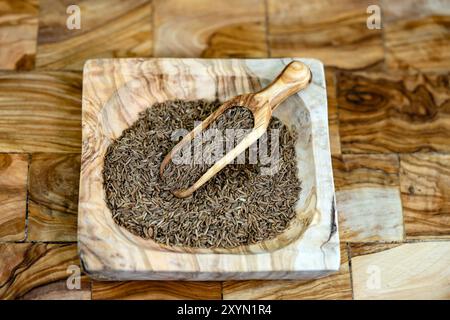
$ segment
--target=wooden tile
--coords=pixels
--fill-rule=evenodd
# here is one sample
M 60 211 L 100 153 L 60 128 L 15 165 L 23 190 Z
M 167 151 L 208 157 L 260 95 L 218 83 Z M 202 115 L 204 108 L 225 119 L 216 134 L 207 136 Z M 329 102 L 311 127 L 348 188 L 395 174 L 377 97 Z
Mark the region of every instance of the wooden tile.
M 26 204 L 27 196 L 28 154 L 0 154 L 0 241 L 19 241 L 25 239 Z
M 301 57 L 308 57 L 320 59 L 325 65 L 346 69 L 358 69 L 370 67 L 384 60 L 384 54 L 381 30 L 371 30 L 367 28 L 367 7 L 378 3 L 378 1 L 368 0 L 349 0 L 339 1 L 339 5 L 327 0 L 299 2 L 295 0 L 280 1 L 276 0 L 268 0 L 269 20 L 269 39 L 271 56 L 276 57 L 292 56 Z
M 30 172 L 29 191 L 28 240 L 35 241 L 77 241 L 77 223 L 78 195 L 80 168 L 80 154 L 34 154 L 31 161 Z
M 38 0 L 26 0 L 16 1 L 0 0 L 0 69 L 7 70 L 25 70 L 32 69 L 34 66 L 38 25 Z
M 209 0 L 196 0 L 187 2 L 183 0 L 156 0 L 154 4 L 155 12 L 154 16 L 155 36 L 155 56 L 162 57 L 268 57 L 265 20 L 265 6 L 263 0 L 250 0 L 246 1 L 236 0 L 216 0 L 213 5 Z
M 355 242 L 360 241 L 394 241 L 403 240 L 403 218 L 398 176 L 399 164 L 397 155 L 343 155 L 339 157 L 333 157 L 333 167 L 341 241 Z
M 17 73 L 2 72 L 0 76 L 0 152 L 79 152 L 81 147 L 81 74 L 73 72 L 39 72 Z
M 39 287 L 30 291 L 20 298 L 22 300 L 91 300 L 91 280 L 86 276 L 81 276 L 81 288 L 71 290 L 67 289 L 67 280 L 62 280 Z
M 393 154 L 371 154 L 369 155 L 343 155 L 340 157 L 333 157 L 334 180 L 336 189 L 339 190 L 352 189 L 366 187 L 397 187 L 399 184 L 398 174 L 399 166 L 398 156 Z
M 402 245 L 405 243 L 400 242 L 396 242 L 398 243 L 353 243 L 349 244 L 349 254 L 350 258 L 354 258 L 359 256 L 373 254 L 394 248 Z
M 271 299 L 284 300 L 313 299 L 352 299 L 352 294 L 348 261 L 348 256 L 346 244 L 342 242 L 341 247 L 341 266 L 339 272 L 326 277 L 313 280 L 297 281 L 288 280 L 260 281 L 253 280 L 247 281 L 227 281 L 223 283 L 223 299 L 228 300 L 236 299 L 247 300 Z
M 450 152 L 450 93 L 449 89 L 450 75 L 425 75 L 421 74 L 409 75 L 391 75 L 376 73 L 347 73 L 341 72 L 338 77 L 338 98 L 340 139 L 343 153 L 364 153 L 393 152 L 406 153 L 422 151 L 435 151 Z
M 40 0 L 40 17 L 36 66 L 40 68 L 81 70 L 86 60 L 94 58 L 123 57 L 141 57 L 152 56 L 152 11 L 151 0 L 99 0 L 95 1 L 81 0 L 72 1 L 62 0 Z M 68 5 L 79 5 L 81 20 L 80 29 L 68 29 L 66 22 L 69 16 L 66 12 Z
M 352 250 L 351 260 L 354 298 L 359 299 L 450 299 L 450 241 L 438 241 L 436 242 L 423 242 L 392 245 L 366 244 L 367 249 L 361 249 L 361 245 L 357 250 Z
M 328 113 L 329 131 L 330 139 L 331 155 L 340 155 L 341 151 L 339 131 L 338 111 L 336 97 L 336 71 L 331 68 L 327 68 L 325 73 L 326 75 L 327 97 L 328 101 Z
M 221 282 L 198 282 L 176 281 L 139 281 L 117 282 L 104 282 L 94 281 L 92 285 L 92 298 L 95 300 L 114 300 L 118 299 L 147 300 L 176 300 L 180 299 L 211 300 L 216 300 L 221 299 Z
M 400 178 L 406 235 L 407 238 L 423 238 L 450 237 L 450 155 L 428 154 L 414 154 L 412 155 L 401 155 L 401 161 Z
M 17 243 L 0 243 L 0 280 L 0 299 L 11 299 L 28 298 L 32 299 L 42 297 L 61 299 L 87 298 L 89 291 L 87 279 L 82 279 L 80 289 L 74 289 L 70 290 L 67 286 L 62 285 L 62 281 L 72 284 L 74 273 L 71 268 L 79 267 L 79 263 L 76 244 L 71 244 L 63 245 L 59 244 Z
M 384 28 L 386 51 L 386 63 L 389 68 L 394 69 L 409 69 L 433 72 L 444 72 L 450 70 L 450 0 L 422 0 L 407 2 L 400 0 L 383 0 L 383 6 Z

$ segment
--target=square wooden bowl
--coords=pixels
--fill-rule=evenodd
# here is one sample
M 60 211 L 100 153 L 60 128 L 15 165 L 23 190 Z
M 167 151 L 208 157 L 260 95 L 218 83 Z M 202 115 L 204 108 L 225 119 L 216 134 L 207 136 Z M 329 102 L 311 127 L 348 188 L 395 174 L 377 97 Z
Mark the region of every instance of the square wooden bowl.
M 230 249 L 184 249 L 167 247 L 150 240 L 145 240 L 132 234 L 115 223 L 105 201 L 102 173 L 105 152 L 109 144 L 136 120 L 140 112 L 156 103 L 176 99 L 193 100 L 197 99 L 226 100 L 236 95 L 255 91 L 268 84 L 292 59 L 104 59 L 88 61 L 84 67 L 82 124 L 83 135 L 78 228 L 79 255 L 86 273 L 97 279 L 122 280 L 151 279 L 170 280 L 283 279 L 301 279 L 322 276 L 338 270 L 340 265 L 339 242 L 328 131 L 326 86 L 323 66 L 321 62 L 311 59 L 297 59 L 308 65 L 312 72 L 312 82 L 307 88 L 283 103 L 275 112 L 276 116 L 298 134 L 296 149 L 298 174 L 302 189 L 295 207 L 296 216 L 284 233 L 275 238 L 258 244 Z M 305 231 L 303 227 L 305 223 L 309 224 Z

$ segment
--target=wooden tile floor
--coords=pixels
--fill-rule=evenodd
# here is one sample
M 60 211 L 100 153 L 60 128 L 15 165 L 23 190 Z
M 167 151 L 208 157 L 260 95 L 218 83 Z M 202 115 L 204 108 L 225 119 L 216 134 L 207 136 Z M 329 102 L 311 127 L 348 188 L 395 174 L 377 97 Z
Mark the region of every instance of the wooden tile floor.
M 80 7 L 81 29 L 69 30 L 66 26 L 68 1 L 62 0 L 0 0 L 0 299 L 7 299 L 378 299 L 450 299 L 450 0 L 344 0 L 335 5 L 329 0 L 306 1 L 292 0 L 215 0 L 213 6 L 209 0 L 125 0 L 70 1 Z M 82 67 L 85 59 L 101 57 L 137 57 L 314 57 L 322 60 L 326 66 L 329 106 L 330 135 L 340 227 L 342 258 L 341 272 L 328 277 L 311 281 L 143 282 L 98 282 L 81 275 L 81 279 L 72 278 L 79 266 L 76 247 L 77 207 L 81 141 L 81 109 Z M 366 25 L 368 5 L 378 5 L 382 10 L 382 28 L 371 30 Z

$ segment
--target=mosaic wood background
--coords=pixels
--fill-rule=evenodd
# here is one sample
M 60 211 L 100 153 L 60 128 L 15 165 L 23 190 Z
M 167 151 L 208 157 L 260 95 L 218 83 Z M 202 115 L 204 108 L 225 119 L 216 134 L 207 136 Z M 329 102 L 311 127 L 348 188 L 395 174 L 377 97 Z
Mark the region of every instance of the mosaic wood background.
M 183 5 L 183 0 L 162 0 L 112 1 L 20 0 L 0 0 L 0 262 L 0 299 L 65 299 L 188 298 L 198 299 L 257 298 L 291 299 L 314 298 L 330 299 L 435 298 L 450 299 L 449 251 L 450 235 L 450 49 L 450 0 L 379 0 L 375 1 L 345 0 L 336 5 L 324 0 L 308 3 L 298 0 L 244 0 L 240 1 L 216 0 L 214 8 L 207 0 L 196 0 Z M 310 282 L 288 281 L 190 283 L 162 282 L 93 283 L 83 275 L 79 290 L 67 290 L 68 270 L 79 265 L 75 242 L 79 155 L 81 148 L 81 69 L 87 58 L 136 56 L 217 57 L 270 57 L 295 56 L 319 58 L 326 64 L 330 130 L 341 237 L 342 269 L 339 274 Z M 70 3 L 81 7 L 82 23 L 80 31 L 65 28 L 66 9 Z M 383 14 L 382 29 L 369 30 L 366 25 L 368 4 L 380 5 Z M 379 287 L 371 289 L 366 286 L 368 270 L 384 274 Z M 97 15 L 107 9 L 110 15 Z

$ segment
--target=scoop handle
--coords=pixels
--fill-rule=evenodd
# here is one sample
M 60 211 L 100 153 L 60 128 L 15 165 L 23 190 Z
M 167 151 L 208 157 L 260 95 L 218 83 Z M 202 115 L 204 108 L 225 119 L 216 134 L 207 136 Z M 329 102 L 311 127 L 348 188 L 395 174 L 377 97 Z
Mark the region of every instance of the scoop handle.
M 311 72 L 308 66 L 299 61 L 292 61 L 287 65 L 274 81 L 273 81 L 265 88 L 255 94 L 255 96 L 268 102 L 272 110 L 273 110 L 286 99 L 300 90 L 306 87 L 311 81 Z

